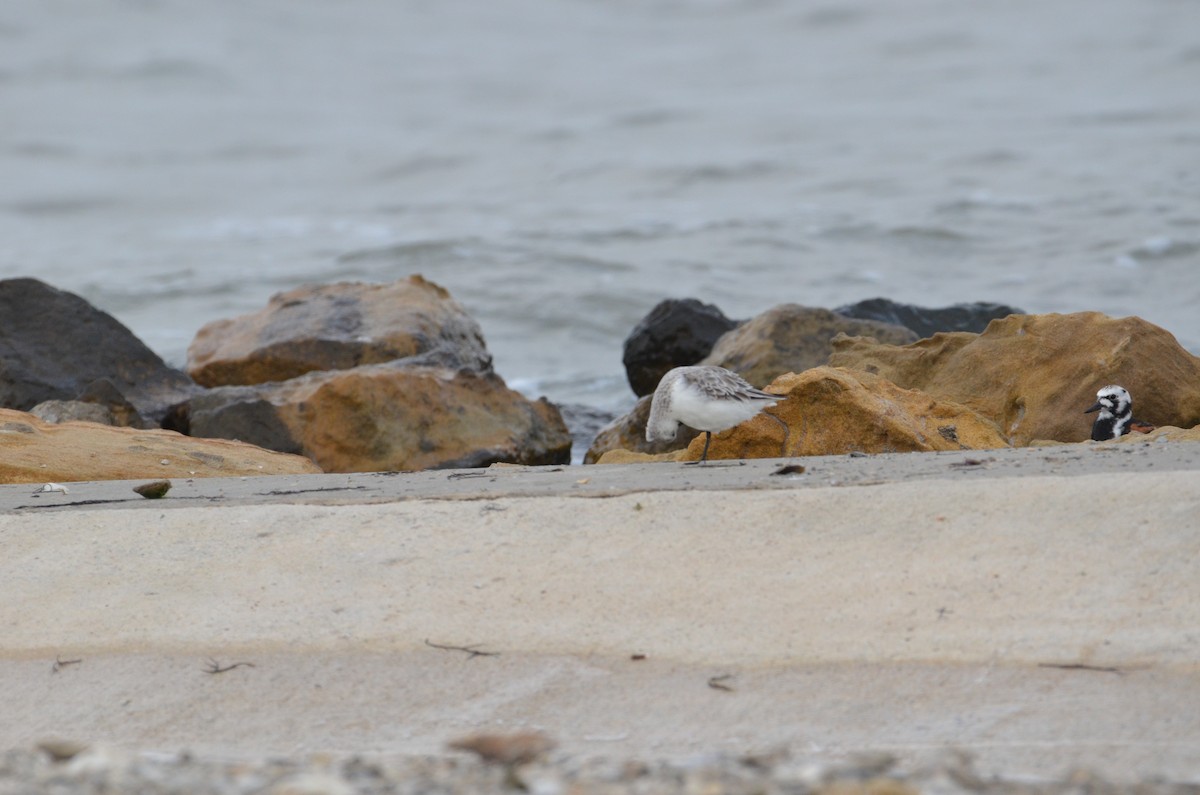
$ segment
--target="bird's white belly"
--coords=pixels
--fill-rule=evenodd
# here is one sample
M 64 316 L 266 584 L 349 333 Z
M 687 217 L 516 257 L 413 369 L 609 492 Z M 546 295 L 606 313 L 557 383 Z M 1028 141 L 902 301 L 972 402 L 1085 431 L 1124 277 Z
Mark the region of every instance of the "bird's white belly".
M 706 398 L 691 390 L 679 389 L 673 397 L 672 407 L 677 419 L 685 425 L 698 430 L 716 432 L 738 425 L 756 415 L 761 410 L 775 404 L 768 401 L 746 401 Z

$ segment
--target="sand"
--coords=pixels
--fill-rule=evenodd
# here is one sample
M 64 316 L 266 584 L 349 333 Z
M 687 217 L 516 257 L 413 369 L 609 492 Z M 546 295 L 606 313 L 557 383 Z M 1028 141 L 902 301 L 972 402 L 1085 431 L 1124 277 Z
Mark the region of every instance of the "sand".
M 777 751 L 834 760 L 882 750 L 913 766 L 950 747 L 973 753 L 980 774 L 1049 779 L 1083 767 L 1114 780 L 1200 780 L 1200 546 L 1200 445 L 1175 443 L 1087 445 L 1018 450 L 735 462 L 482 470 L 178 481 L 164 500 L 144 500 L 125 482 L 67 484 L 69 493 L 32 495 L 32 486 L 0 487 L 1 679 L 8 719 L 0 724 L 0 747 L 24 747 L 52 735 L 129 751 L 191 752 L 223 759 L 320 753 L 395 756 L 444 753 L 446 741 L 477 730 L 539 729 L 556 739 L 562 756 L 675 761 Z M 785 464 L 804 465 L 803 474 L 771 474 Z

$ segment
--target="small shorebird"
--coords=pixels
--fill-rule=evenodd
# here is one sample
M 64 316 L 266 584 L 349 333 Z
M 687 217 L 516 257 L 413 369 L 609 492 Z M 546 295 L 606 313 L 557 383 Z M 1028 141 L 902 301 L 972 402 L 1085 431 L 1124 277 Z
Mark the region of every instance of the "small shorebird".
M 651 442 L 674 439 L 680 423 L 705 432 L 706 440 L 700 462 L 706 461 L 712 434 L 735 426 L 753 417 L 764 409 L 775 405 L 782 398 L 755 388 L 734 372 L 718 366 L 686 366 L 672 369 L 663 376 L 653 395 L 649 419 L 646 428 L 646 439 Z M 774 417 L 777 421 L 786 426 L 778 417 Z
M 1154 430 L 1155 426 L 1132 417 L 1132 400 L 1128 391 L 1119 385 L 1108 385 L 1097 391 L 1097 402 L 1083 413 L 1099 412 L 1090 432 L 1092 440 L 1099 441 L 1115 439 L 1132 431 L 1144 433 Z

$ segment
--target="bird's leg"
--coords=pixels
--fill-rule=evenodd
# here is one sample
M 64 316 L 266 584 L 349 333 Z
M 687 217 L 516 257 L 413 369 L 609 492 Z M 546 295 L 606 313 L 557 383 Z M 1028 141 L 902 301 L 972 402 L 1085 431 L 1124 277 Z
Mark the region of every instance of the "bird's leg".
M 782 426 L 784 433 L 784 438 L 781 449 L 781 457 L 786 457 L 789 443 L 790 443 L 790 428 L 783 419 L 766 411 L 761 412 L 766 416 L 770 417 Z
M 706 436 L 706 440 L 700 461 L 702 463 L 706 461 L 709 447 L 711 440 L 711 431 L 705 431 Z

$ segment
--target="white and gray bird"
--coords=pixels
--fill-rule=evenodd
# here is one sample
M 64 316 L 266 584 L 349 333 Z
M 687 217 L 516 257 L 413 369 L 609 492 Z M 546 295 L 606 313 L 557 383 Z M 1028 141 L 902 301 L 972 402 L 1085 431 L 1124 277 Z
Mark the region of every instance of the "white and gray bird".
M 650 414 L 646 429 L 646 439 L 650 442 L 675 439 L 680 424 L 706 432 L 706 440 L 700 462 L 706 461 L 712 433 L 733 427 L 755 416 L 764 409 L 776 405 L 782 396 L 768 393 L 754 387 L 734 372 L 718 366 L 685 366 L 672 369 L 663 376 L 652 398 Z
M 1100 441 L 1115 439 L 1132 431 L 1145 433 L 1154 429 L 1153 425 L 1132 417 L 1132 399 L 1130 393 L 1120 385 L 1108 385 L 1097 391 L 1097 402 L 1083 413 L 1099 412 L 1091 431 L 1091 440 Z

